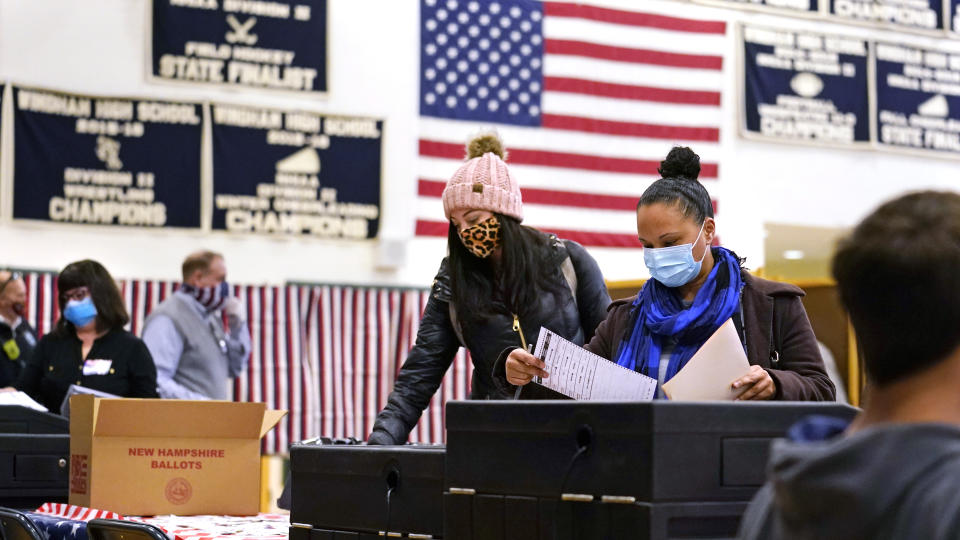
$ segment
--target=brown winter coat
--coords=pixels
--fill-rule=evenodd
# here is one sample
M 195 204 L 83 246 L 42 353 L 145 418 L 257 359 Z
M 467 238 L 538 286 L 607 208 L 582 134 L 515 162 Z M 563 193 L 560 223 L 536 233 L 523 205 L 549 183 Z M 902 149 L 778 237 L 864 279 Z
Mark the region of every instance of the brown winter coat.
M 744 272 L 744 287 L 742 293 L 743 328 L 749 364 L 762 366 L 770 375 L 776 386 L 776 393 L 772 399 L 798 401 L 835 401 L 835 388 L 826 373 L 816 340 L 801 300 L 805 293 L 796 286 L 757 278 Z M 585 348 L 607 359 L 612 359 L 631 324 L 630 310 L 635 297 L 613 301 L 608 310 L 607 317 L 597 328 L 594 336 Z M 771 341 L 776 342 L 775 333 L 781 330 L 781 350 L 777 351 L 779 359 L 773 366 Z M 785 320 L 774 323 L 774 300 L 778 296 L 784 303 L 779 310 Z

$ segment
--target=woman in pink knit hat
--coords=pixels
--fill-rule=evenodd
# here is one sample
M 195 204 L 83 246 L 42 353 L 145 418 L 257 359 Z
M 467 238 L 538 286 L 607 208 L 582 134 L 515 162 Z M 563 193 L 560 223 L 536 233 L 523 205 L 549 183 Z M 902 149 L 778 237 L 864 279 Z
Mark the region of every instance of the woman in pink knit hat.
M 449 220 L 448 255 L 442 262 L 418 331 L 416 343 L 405 361 L 383 411 L 378 416 L 368 442 L 372 444 L 403 444 L 440 384 L 460 346 L 468 348 L 474 365 L 471 387 L 471 399 L 512 399 L 517 388 L 507 385 L 505 375 L 493 373 L 495 364 L 502 371 L 504 358 L 513 349 L 536 341 L 541 325 L 581 345 L 591 339 L 598 324 L 604 319 L 610 299 L 601 273 L 595 261 L 581 245 L 522 225 L 523 211 L 520 188 L 506 163 L 502 142 L 494 135 L 481 135 L 468 144 L 468 160 L 453 174 L 442 194 L 445 216 Z

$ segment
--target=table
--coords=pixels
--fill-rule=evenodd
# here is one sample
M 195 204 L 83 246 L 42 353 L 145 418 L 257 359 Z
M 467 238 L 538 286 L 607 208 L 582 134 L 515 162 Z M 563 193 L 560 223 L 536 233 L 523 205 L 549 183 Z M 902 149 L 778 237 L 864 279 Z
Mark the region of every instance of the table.
M 156 526 L 162 530 L 173 540 L 288 540 L 289 519 L 288 515 L 262 513 L 255 516 L 225 516 L 215 515 L 181 516 L 172 515 L 141 517 L 135 516 L 123 516 L 117 513 L 64 504 L 47 503 L 32 512 L 26 512 L 27 516 L 46 534 L 49 540 L 88 540 L 86 532 L 86 524 L 89 520 L 99 518 L 138 521 Z

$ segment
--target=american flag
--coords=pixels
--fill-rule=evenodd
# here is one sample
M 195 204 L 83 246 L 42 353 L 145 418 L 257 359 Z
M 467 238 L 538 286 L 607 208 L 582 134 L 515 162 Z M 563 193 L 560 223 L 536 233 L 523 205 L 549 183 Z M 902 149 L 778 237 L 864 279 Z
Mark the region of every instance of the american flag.
M 525 205 L 525 223 L 589 246 L 637 247 L 634 212 L 638 196 L 656 177 L 659 163 L 674 144 L 691 146 L 702 158 L 701 181 L 717 179 L 721 115 L 722 51 L 727 47 L 725 22 L 688 19 L 651 12 L 629 11 L 585 3 L 523 0 L 421 0 L 421 58 L 417 236 L 447 236 L 440 198 L 445 182 L 463 160 L 465 142 L 482 130 L 497 129 L 509 152 L 507 161 L 519 181 Z
M 51 516 L 63 518 L 76 521 L 89 521 L 93 519 L 125 519 L 122 515 L 113 512 L 94 509 L 62 503 L 45 503 L 35 512 Z

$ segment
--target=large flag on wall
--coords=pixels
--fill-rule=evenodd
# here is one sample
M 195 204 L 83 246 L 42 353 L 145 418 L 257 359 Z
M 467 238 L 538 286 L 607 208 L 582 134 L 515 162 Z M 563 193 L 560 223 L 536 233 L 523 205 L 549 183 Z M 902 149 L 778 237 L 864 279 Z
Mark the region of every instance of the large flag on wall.
M 525 205 L 525 223 L 589 246 L 637 247 L 634 211 L 638 196 L 657 176 L 657 166 L 674 144 L 691 146 L 702 158 L 701 180 L 709 181 L 717 178 L 721 114 L 722 52 L 726 46 L 726 23 L 682 18 L 645 11 L 627 11 L 581 3 L 523 0 L 421 0 L 421 52 L 419 170 L 417 236 L 447 236 L 440 197 L 445 183 L 464 158 L 464 146 L 471 136 L 494 127 L 501 135 L 509 153 L 507 160 L 519 180 Z

